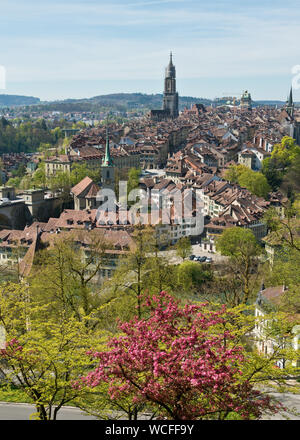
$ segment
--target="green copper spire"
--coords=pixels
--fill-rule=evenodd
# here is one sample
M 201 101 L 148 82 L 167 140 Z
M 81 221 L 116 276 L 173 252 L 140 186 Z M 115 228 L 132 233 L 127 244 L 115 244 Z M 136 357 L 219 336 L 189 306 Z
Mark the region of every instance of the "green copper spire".
M 113 166 L 113 161 L 110 154 L 109 139 L 108 133 L 108 129 L 106 129 L 106 145 L 105 154 L 105 158 L 103 159 L 102 166 L 108 167 L 109 166 Z

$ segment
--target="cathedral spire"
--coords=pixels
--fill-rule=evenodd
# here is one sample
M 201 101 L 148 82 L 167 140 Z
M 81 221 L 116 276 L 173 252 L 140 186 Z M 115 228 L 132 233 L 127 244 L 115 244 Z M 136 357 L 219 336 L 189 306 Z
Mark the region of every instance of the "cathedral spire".
M 176 78 L 176 72 L 174 64 L 173 66 L 173 61 L 172 56 L 173 58 L 172 52 L 171 50 L 170 54 L 170 58 L 169 63 L 166 69 L 166 72 L 165 77 L 168 78 Z
M 291 117 L 293 117 L 294 113 L 294 107 L 293 98 L 292 87 L 291 85 L 289 96 L 288 96 L 285 108 L 287 112 L 290 116 Z

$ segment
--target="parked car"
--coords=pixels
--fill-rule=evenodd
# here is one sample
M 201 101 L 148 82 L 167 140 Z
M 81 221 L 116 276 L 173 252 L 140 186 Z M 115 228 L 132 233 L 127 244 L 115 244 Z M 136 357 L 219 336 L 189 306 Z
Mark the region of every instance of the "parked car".
M 211 263 L 213 261 L 211 257 L 206 257 L 206 263 Z
M 189 258 L 189 260 L 194 261 L 195 257 L 195 255 L 190 255 Z
M 203 262 L 207 259 L 205 258 L 207 257 L 199 256 L 195 258 L 194 261 Z

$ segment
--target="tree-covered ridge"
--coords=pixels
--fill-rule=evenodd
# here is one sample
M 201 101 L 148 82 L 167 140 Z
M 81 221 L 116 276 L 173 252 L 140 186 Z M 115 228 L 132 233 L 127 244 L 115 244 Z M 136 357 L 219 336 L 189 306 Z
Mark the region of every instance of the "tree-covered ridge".
M 143 110 L 158 109 L 162 107 L 163 95 L 161 94 L 151 94 L 151 95 L 140 93 L 114 93 L 116 94 L 101 95 L 90 98 L 80 99 L 69 99 L 61 101 L 47 102 L 43 102 L 36 106 L 34 110 L 49 111 L 75 112 L 78 111 L 96 111 L 113 110 L 118 111 Z M 210 99 L 180 96 L 179 99 L 179 106 L 181 110 L 196 103 L 201 103 L 205 105 L 209 105 L 213 102 Z
M 40 103 L 40 99 L 36 97 L 29 96 L 15 95 L 0 94 L 0 107 L 21 106 L 28 105 L 32 105 Z
M 30 152 L 36 152 L 39 148 L 41 144 L 49 144 L 53 146 L 57 143 L 58 139 L 63 137 L 61 130 L 49 128 L 44 119 L 39 119 L 35 121 L 31 121 L 23 122 L 18 120 L 14 121 L 8 121 L 3 116 L 0 120 L 0 154 L 6 153 L 23 152 L 27 153 Z

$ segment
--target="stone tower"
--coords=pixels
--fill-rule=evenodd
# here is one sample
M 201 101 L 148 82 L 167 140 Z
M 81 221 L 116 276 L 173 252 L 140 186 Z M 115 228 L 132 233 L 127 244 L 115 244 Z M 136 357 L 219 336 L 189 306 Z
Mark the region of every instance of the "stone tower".
M 240 101 L 240 105 L 241 109 L 246 110 L 251 110 L 252 108 L 252 103 L 251 94 L 246 90 L 242 95 Z
M 106 141 L 105 156 L 102 162 L 101 169 L 101 175 L 102 189 L 106 188 L 114 190 L 114 166 L 112 158 L 110 154 L 109 139 L 108 132 L 108 128 L 106 131 Z
M 294 112 L 294 105 L 293 100 L 292 87 L 291 87 L 289 95 L 287 99 L 286 105 L 285 108 L 290 117 L 293 118 Z
M 178 106 L 178 94 L 176 91 L 176 71 L 172 61 L 172 51 L 170 54 L 170 60 L 165 72 L 165 82 L 163 102 L 163 110 L 169 113 L 170 117 L 174 118 L 178 117 L 179 113 Z

